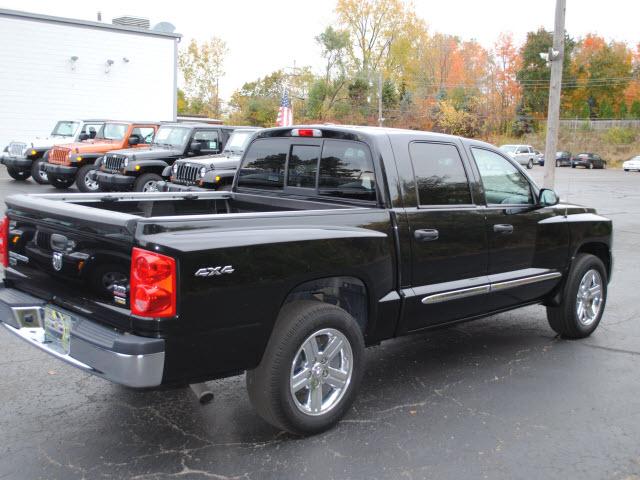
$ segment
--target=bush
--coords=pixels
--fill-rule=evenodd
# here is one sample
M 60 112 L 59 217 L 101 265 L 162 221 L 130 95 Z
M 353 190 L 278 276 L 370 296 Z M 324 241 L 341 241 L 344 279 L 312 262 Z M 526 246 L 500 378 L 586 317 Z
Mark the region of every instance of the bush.
M 605 141 L 610 144 L 615 145 L 625 144 L 629 144 L 634 142 L 637 136 L 636 130 L 630 128 L 614 127 L 605 132 L 604 137 Z

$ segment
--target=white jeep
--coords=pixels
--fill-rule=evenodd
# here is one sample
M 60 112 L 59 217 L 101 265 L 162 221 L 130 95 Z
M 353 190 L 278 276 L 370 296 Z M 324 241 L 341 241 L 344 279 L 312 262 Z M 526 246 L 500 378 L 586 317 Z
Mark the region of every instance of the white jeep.
M 47 174 L 43 167 L 49 150 L 54 146 L 68 144 L 86 140 L 96 137 L 104 125 L 104 120 L 60 120 L 56 125 L 50 135 L 43 137 L 37 137 L 27 140 L 13 141 L 8 144 L 0 155 L 0 163 L 5 165 L 10 176 L 16 180 L 27 180 L 31 175 L 38 184 L 48 184 Z

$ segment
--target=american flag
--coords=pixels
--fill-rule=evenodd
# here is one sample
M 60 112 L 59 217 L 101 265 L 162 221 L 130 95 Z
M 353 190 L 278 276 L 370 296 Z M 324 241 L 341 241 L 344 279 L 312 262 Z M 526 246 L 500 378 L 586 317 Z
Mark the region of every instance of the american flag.
M 293 123 L 293 114 L 290 99 L 287 91 L 284 90 L 281 100 L 280 106 L 276 122 L 276 126 L 291 126 Z

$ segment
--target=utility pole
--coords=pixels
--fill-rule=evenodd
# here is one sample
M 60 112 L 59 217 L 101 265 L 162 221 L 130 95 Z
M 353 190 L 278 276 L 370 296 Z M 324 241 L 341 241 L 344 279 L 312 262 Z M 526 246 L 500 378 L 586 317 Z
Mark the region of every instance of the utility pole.
M 383 103 L 382 101 L 383 83 L 382 72 L 379 72 L 378 79 L 378 126 L 382 128 L 384 119 L 382 115 L 382 107 Z
M 555 182 L 555 160 L 559 130 L 559 123 L 561 88 L 564 53 L 566 0 L 556 0 L 555 19 L 553 42 L 553 46 L 548 53 L 541 53 L 541 57 L 547 59 L 551 66 L 547 129 L 545 152 L 545 163 L 544 180 L 543 184 L 545 188 L 553 189 Z

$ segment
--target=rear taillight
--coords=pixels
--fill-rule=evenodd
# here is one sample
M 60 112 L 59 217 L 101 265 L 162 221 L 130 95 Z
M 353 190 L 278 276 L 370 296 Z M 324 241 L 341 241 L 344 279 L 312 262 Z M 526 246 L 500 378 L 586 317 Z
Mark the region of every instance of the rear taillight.
M 176 315 L 176 264 L 173 258 L 160 254 L 137 248 L 133 248 L 131 265 L 130 286 L 130 306 L 133 314 L 148 317 L 171 317 Z
M 6 268 L 9 266 L 9 219 L 6 215 L 0 224 L 0 260 L 3 266 Z

